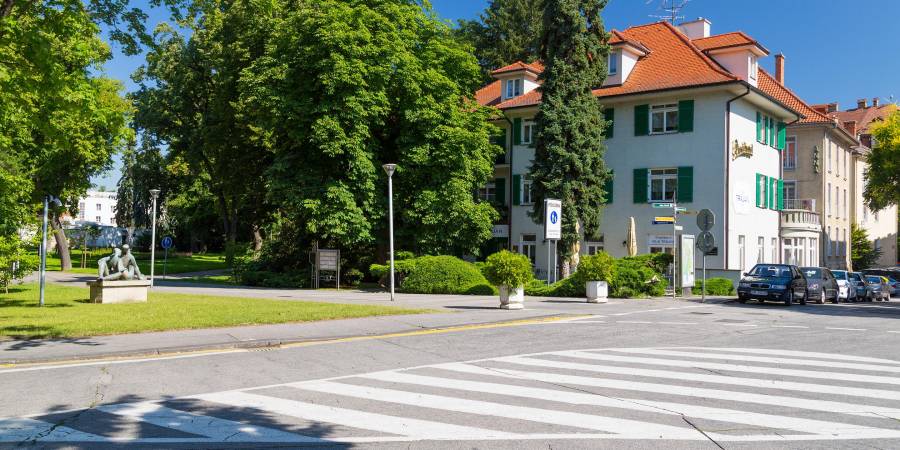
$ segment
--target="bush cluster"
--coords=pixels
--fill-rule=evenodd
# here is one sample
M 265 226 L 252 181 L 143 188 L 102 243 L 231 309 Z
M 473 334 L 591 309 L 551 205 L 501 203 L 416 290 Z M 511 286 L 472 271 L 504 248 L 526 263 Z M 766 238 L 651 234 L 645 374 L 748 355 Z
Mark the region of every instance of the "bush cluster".
M 725 296 L 735 294 L 735 289 L 733 283 L 730 279 L 718 277 L 707 279 L 707 285 L 705 289 L 707 295 L 720 295 Z M 696 280 L 697 290 L 703 290 L 703 280 Z
M 424 256 L 420 257 L 395 261 L 395 270 L 399 282 L 398 291 L 406 293 L 441 294 L 493 295 L 497 292 L 490 284 L 475 265 L 452 256 Z M 372 276 L 379 279 L 382 285 L 388 285 L 389 265 L 372 264 L 369 269 Z
M 585 281 L 605 281 L 609 283 L 610 296 L 620 298 L 652 296 L 664 295 L 667 282 L 661 274 L 671 261 L 672 256 L 655 254 L 621 258 L 616 260 L 603 251 L 597 254 L 582 257 L 577 270 L 573 275 L 548 286 L 544 283 L 536 280 L 526 285 L 526 295 L 533 296 L 566 297 L 580 297 L 585 295 Z

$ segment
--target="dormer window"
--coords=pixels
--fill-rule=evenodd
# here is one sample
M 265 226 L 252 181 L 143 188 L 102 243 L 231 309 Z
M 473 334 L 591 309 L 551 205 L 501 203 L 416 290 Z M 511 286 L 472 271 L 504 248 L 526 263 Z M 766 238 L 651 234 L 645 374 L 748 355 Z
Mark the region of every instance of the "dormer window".
M 618 65 L 618 52 L 610 52 L 608 56 L 608 74 L 613 75 L 617 74 L 619 70 Z
M 749 77 L 754 80 L 758 79 L 757 78 L 758 70 L 758 57 L 754 55 L 750 55 L 750 62 Z
M 506 81 L 506 98 L 512 98 L 523 94 L 523 79 L 510 79 Z

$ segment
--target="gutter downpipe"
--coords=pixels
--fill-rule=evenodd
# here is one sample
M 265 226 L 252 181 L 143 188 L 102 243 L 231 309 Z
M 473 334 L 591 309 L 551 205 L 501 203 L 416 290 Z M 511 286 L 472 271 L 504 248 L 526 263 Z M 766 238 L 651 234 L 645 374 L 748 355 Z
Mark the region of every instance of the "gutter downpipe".
M 746 92 L 730 99 L 726 103 L 726 111 L 725 115 L 726 125 L 725 146 L 726 170 L 725 174 L 726 180 L 725 192 L 724 225 L 723 260 L 723 270 L 728 270 L 729 227 L 730 183 L 730 164 L 731 160 L 730 151 L 730 127 L 731 103 L 748 95 L 752 92 L 751 86 L 746 83 Z

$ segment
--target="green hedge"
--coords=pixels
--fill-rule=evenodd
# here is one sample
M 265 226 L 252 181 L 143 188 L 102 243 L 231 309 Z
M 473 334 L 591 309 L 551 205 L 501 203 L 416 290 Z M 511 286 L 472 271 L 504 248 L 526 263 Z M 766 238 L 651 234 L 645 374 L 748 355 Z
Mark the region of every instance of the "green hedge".
M 735 289 L 732 280 L 725 278 L 718 277 L 707 279 L 706 295 L 720 295 L 725 296 L 730 295 L 734 295 Z M 696 290 L 701 291 L 703 288 L 703 280 L 696 280 Z
M 603 251 L 595 255 L 583 256 L 576 273 L 549 286 L 539 281 L 534 281 L 526 285 L 526 295 L 533 296 L 562 297 L 585 297 L 585 281 L 608 281 L 610 296 L 620 298 L 656 296 L 664 295 L 667 282 L 658 269 L 666 267 L 671 261 L 671 255 L 662 255 L 656 254 L 627 257 L 616 260 Z
M 395 270 L 399 276 L 400 280 L 398 291 L 406 293 L 439 294 L 493 295 L 497 291 L 488 282 L 476 266 L 453 256 L 423 256 L 416 258 L 395 261 Z M 375 278 L 386 279 L 389 275 L 389 265 L 372 264 L 369 271 Z

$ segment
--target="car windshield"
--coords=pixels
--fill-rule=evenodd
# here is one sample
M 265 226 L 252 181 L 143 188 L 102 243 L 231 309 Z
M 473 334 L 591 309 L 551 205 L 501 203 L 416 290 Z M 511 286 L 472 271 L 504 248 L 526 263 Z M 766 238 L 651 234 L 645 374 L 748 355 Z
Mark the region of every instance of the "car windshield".
M 851 279 L 857 281 L 861 281 L 861 276 L 857 273 L 851 273 L 850 276 Z
M 782 265 L 757 265 L 748 273 L 752 276 L 765 277 L 790 277 L 791 275 L 790 266 Z
M 822 279 L 822 270 L 819 268 L 809 267 L 801 268 L 801 271 L 806 278 L 811 279 Z
M 847 280 L 847 272 L 843 271 L 832 271 L 832 273 L 836 279 L 841 280 Z
M 875 283 L 880 284 L 882 281 L 880 277 L 876 276 L 867 276 L 866 278 L 867 282 L 871 283 Z

